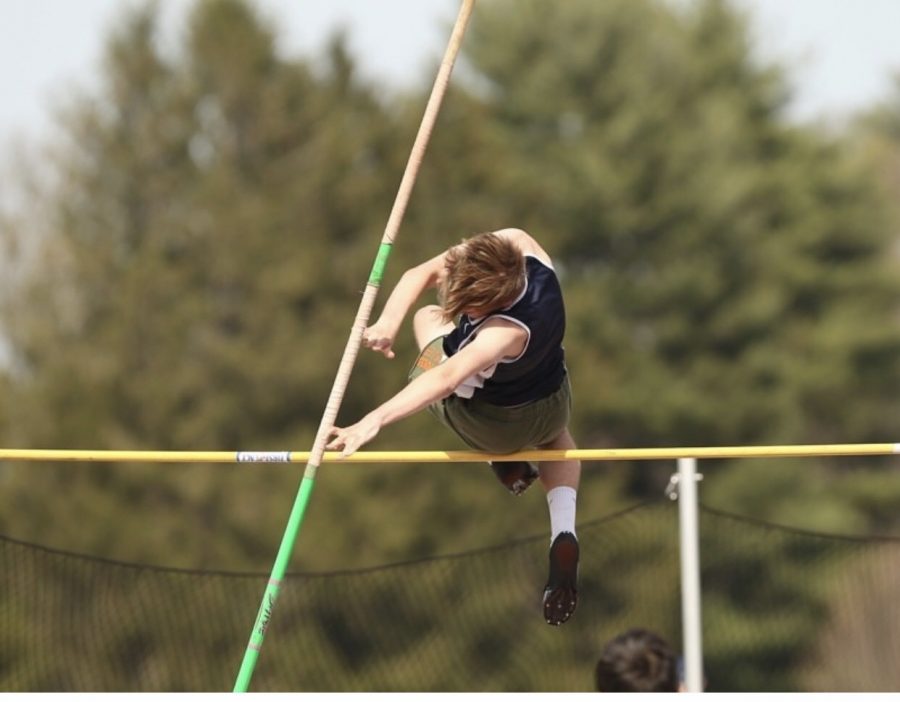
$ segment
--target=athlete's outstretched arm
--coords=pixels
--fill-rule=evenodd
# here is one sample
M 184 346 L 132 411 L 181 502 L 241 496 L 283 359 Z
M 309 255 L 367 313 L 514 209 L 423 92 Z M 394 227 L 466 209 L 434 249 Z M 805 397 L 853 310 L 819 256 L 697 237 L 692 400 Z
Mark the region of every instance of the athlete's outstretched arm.
M 438 285 L 444 274 L 444 252 L 408 270 L 403 274 L 391 293 L 379 318 L 364 331 L 362 342 L 364 346 L 380 352 L 389 358 L 394 358 L 393 345 L 397 334 L 410 308 L 426 289 L 434 288 Z
M 443 363 L 421 374 L 390 399 L 368 414 L 357 423 L 346 428 L 333 427 L 330 433 L 331 439 L 326 448 L 333 450 L 341 450 L 344 456 L 348 456 L 375 437 L 382 427 L 406 417 L 451 394 L 465 379 L 503 359 L 517 355 L 525 342 L 526 334 L 521 328 L 504 325 L 482 329 L 474 341 Z

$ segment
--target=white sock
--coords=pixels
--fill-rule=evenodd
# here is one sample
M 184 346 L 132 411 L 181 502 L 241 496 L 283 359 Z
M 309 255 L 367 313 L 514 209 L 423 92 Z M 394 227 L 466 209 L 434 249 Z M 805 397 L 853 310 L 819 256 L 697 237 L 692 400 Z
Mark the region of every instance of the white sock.
M 560 486 L 547 491 L 547 497 L 551 526 L 551 543 L 562 532 L 571 532 L 574 536 L 575 532 L 576 503 L 577 491 L 573 488 L 566 486 Z

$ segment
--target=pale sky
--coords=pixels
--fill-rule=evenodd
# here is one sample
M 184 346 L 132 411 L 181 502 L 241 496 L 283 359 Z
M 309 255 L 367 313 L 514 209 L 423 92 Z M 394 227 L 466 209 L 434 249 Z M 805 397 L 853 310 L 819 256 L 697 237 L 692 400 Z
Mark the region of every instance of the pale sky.
M 766 60 L 778 60 L 791 66 L 790 78 L 796 94 L 790 113 L 797 119 L 839 118 L 888 95 L 891 72 L 900 72 L 900 0 L 732 0 L 748 10 L 753 18 L 759 54 Z M 123 5 L 136 0 L 0 0 L 0 143 L 23 136 L 39 135 L 49 128 L 51 109 L 73 84 L 89 88 L 97 72 L 104 39 Z M 393 85 L 429 84 L 459 6 L 458 0 L 257 0 L 260 7 L 278 22 L 286 52 L 291 55 L 315 55 L 332 29 L 341 24 L 349 29 L 351 47 L 367 77 L 384 79 Z M 162 0 L 168 31 L 175 33 L 191 0 Z

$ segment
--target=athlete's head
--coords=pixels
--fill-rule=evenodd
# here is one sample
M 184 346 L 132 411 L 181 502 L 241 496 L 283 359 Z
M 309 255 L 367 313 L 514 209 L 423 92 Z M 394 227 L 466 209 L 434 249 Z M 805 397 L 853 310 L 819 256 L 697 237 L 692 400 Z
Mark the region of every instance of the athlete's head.
M 655 633 L 642 629 L 631 629 L 611 640 L 605 647 L 596 665 L 595 672 L 595 683 L 597 691 L 613 693 L 620 692 L 675 692 L 679 690 L 677 663 L 677 657 L 665 640 Z
M 445 321 L 449 321 L 464 312 L 473 317 L 479 317 L 508 306 L 513 303 L 525 286 L 525 263 L 523 254 L 513 242 L 492 232 L 486 232 L 464 239 L 462 243 L 449 249 L 445 257 L 446 272 L 440 288 L 440 298 Z

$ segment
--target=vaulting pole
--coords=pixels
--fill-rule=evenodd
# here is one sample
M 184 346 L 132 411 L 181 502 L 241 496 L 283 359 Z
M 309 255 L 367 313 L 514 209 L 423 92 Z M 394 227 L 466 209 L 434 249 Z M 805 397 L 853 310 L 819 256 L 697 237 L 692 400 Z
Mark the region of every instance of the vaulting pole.
M 234 688 L 235 693 L 247 691 L 265 635 L 314 484 L 316 473 L 321 461 L 329 433 L 337 416 L 361 343 L 390 252 L 398 231 L 428 142 L 449 82 L 450 75 L 474 5 L 474 0 L 463 0 L 449 43 L 443 58 L 401 181 L 387 225 L 340 364 L 288 522 L 250 637 Z

